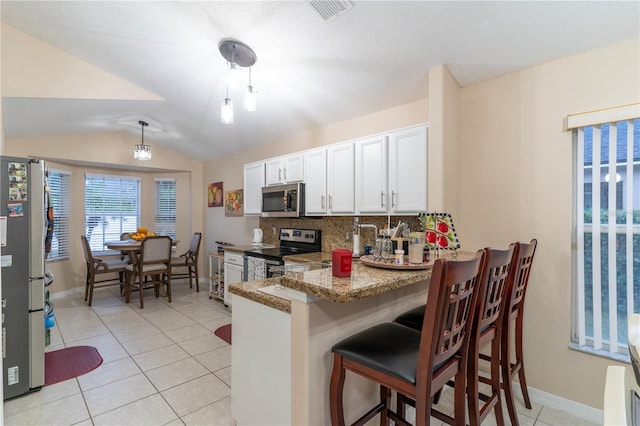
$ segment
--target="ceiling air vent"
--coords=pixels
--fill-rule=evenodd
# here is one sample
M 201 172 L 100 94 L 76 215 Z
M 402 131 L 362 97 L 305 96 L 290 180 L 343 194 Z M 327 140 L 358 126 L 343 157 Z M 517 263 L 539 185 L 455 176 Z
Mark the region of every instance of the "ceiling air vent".
M 329 21 L 335 18 L 344 12 L 348 10 L 353 6 L 350 0 L 310 0 L 309 3 L 313 8 L 325 21 Z

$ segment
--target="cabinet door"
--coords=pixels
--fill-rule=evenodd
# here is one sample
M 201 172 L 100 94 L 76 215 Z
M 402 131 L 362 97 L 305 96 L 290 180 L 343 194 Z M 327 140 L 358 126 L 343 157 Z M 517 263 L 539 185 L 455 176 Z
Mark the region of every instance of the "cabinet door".
M 390 133 L 389 138 L 389 187 L 391 192 L 390 207 L 390 213 L 419 213 L 427 210 L 427 131 L 425 126 L 411 128 Z
M 304 157 L 302 153 L 284 157 L 282 162 L 283 170 L 283 177 L 285 182 L 290 183 L 303 181 L 304 177 Z
M 347 143 L 340 144 L 327 148 L 327 159 L 328 163 L 327 172 L 328 206 L 328 213 L 333 214 L 352 214 L 355 212 L 354 205 L 355 193 L 354 180 L 354 146 L 352 141 Z
M 266 160 L 266 186 L 298 182 L 303 181 L 304 175 L 304 157 L 302 153 L 281 157 L 279 157 Z
M 388 208 L 387 195 L 387 136 L 375 136 L 361 140 L 355 141 L 355 175 L 356 211 L 360 213 L 386 213 Z
M 225 277 L 224 284 L 224 301 L 225 305 L 231 305 L 231 296 L 228 289 L 231 284 L 237 283 L 242 281 L 243 277 L 243 268 L 242 266 L 225 263 L 224 266 L 224 273 Z
M 305 211 L 307 215 L 326 214 L 327 210 L 327 167 L 326 148 L 306 152 L 304 160 L 305 164 L 304 172 L 305 192 Z
M 263 162 L 247 164 L 244 167 L 244 215 L 257 215 L 261 214 L 262 190 L 265 180 L 265 163 Z
M 281 158 L 275 158 L 273 159 L 269 159 L 265 161 L 266 169 L 266 186 L 280 184 L 284 182 L 283 171 L 283 162 Z

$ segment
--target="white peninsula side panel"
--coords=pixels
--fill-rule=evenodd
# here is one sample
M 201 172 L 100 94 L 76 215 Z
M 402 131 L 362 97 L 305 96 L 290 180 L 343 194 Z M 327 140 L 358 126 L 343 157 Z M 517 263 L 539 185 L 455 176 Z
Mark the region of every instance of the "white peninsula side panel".
M 291 425 L 291 315 L 242 297 L 234 297 L 233 301 L 234 305 L 232 313 L 232 381 L 231 412 L 238 425 Z

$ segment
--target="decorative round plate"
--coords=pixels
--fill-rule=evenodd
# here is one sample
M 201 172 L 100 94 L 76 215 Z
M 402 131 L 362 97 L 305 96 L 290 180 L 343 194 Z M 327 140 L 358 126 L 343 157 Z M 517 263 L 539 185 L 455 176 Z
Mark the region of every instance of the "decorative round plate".
M 430 261 L 419 264 L 411 264 L 407 263 L 405 258 L 405 263 L 401 264 L 396 264 L 390 261 L 373 260 L 372 256 L 366 255 L 359 258 L 361 263 L 369 266 L 387 269 L 410 270 L 414 270 L 427 269 L 432 267 L 435 261 Z

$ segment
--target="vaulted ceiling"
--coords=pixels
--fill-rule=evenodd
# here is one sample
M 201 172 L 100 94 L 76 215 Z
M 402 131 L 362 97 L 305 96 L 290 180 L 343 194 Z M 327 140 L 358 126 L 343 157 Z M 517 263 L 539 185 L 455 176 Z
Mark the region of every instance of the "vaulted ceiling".
M 6 136 L 121 131 L 140 134 L 139 119 L 150 123 L 144 134 L 152 141 L 205 160 L 236 152 L 299 132 L 427 97 L 428 69 L 445 63 L 461 86 L 468 86 L 487 79 L 547 61 L 640 36 L 640 3 L 632 1 L 466 1 L 351 1 L 352 7 L 326 22 L 307 1 L 183 1 L 179 2 L 97 1 L 1 1 L 1 21 L 155 95 L 161 100 L 133 101 L 129 99 L 78 99 L 72 95 L 56 97 L 3 97 Z M 220 106 L 226 95 L 227 64 L 218 51 L 218 42 L 225 38 L 235 38 L 251 46 L 258 58 L 252 70 L 252 82 L 259 95 L 257 112 L 242 111 L 243 90 L 249 80 L 245 68 L 241 87 L 229 92 L 235 104 L 235 123 L 220 123 Z

